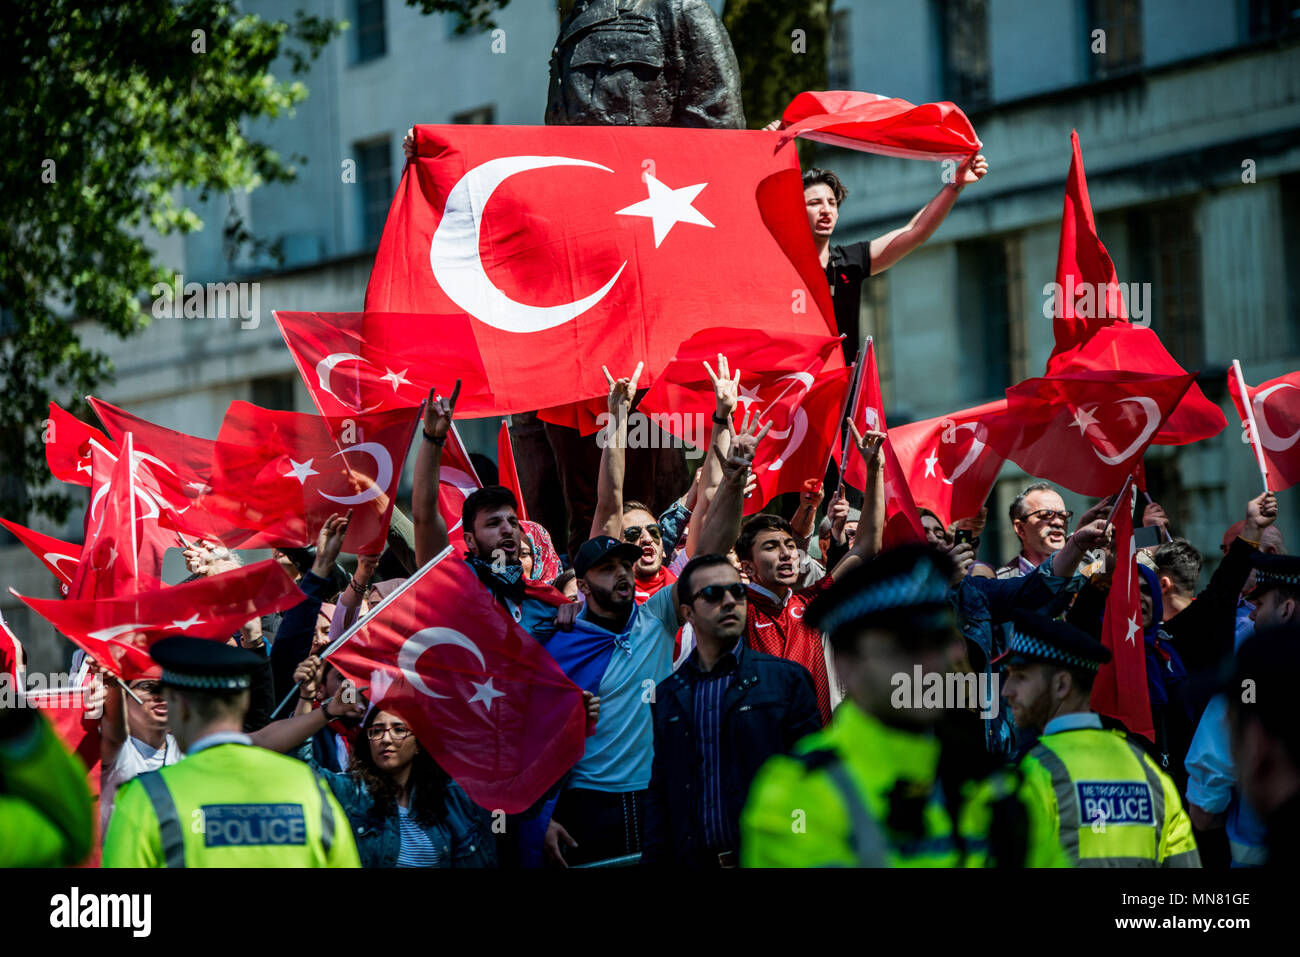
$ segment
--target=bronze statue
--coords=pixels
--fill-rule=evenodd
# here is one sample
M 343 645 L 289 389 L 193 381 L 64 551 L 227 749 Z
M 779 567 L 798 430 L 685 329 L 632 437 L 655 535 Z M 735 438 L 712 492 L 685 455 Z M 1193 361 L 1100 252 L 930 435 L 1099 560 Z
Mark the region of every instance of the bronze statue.
M 614 125 L 745 128 L 737 60 L 724 25 L 704 0 L 579 0 L 563 23 L 550 62 L 550 80 L 545 122 L 549 125 Z

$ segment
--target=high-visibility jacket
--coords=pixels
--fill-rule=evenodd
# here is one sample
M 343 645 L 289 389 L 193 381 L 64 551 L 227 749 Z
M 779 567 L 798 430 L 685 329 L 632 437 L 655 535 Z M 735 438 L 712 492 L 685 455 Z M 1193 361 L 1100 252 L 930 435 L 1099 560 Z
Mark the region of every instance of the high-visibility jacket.
M 91 849 L 94 817 L 85 764 L 64 746 L 46 717 L 30 709 L 22 709 L 5 720 L 28 722 L 29 726 L 0 741 L 0 867 L 48 867 L 72 865 L 84 861 Z
M 103 867 L 360 867 L 348 819 L 327 786 L 308 766 L 292 758 L 250 745 L 243 735 L 239 739 L 192 750 L 181 762 L 137 777 L 120 789 L 104 845 Z
M 744 867 L 945 867 L 982 866 L 998 853 L 990 847 L 1018 847 L 1025 857 L 1014 863 L 1025 866 L 1062 866 L 1066 863 L 1040 803 L 1024 794 L 1013 773 L 998 775 L 998 781 L 967 781 L 958 807 L 951 807 L 937 775 L 941 748 L 938 738 L 890 727 L 846 700 L 836 711 L 830 726 L 801 740 L 792 754 L 775 756 L 766 762 L 754 780 L 741 820 L 740 858 Z M 1003 843 L 992 832 L 995 822 L 1018 821 L 1018 837 Z M 994 803 L 1010 801 L 1009 814 L 995 813 Z
M 1097 719 L 1095 725 L 1081 727 L 1077 726 L 1043 735 L 1020 764 L 1026 783 L 1039 796 L 1059 834 L 1060 843 L 1073 865 L 1083 867 L 1200 867 L 1200 860 L 1190 821 L 1172 779 L 1160 769 L 1154 760 L 1120 731 L 1103 729 Z

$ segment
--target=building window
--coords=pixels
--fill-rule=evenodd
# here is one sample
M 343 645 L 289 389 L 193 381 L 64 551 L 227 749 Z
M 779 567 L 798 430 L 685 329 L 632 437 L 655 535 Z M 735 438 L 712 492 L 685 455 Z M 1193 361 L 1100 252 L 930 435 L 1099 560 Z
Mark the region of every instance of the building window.
M 852 88 L 852 47 L 850 11 L 846 9 L 832 11 L 830 22 L 827 67 L 827 85 L 830 90 L 848 90 Z
M 1086 37 L 1091 78 L 1100 79 L 1132 71 L 1141 66 L 1143 41 L 1142 22 L 1142 10 L 1140 0 L 1089 0 L 1087 12 Z
M 1201 289 L 1201 250 L 1195 204 L 1183 201 L 1134 210 L 1129 215 L 1130 245 L 1136 267 L 1135 281 L 1149 284 L 1151 301 L 1148 305 L 1151 325 L 1173 357 L 1186 369 L 1202 369 L 1205 360 Z
M 490 104 L 454 114 L 451 119 L 452 124 L 469 124 L 490 125 L 495 122 L 495 106 Z
M 1020 239 L 1016 234 L 961 243 L 958 247 L 958 340 L 962 365 L 959 374 L 962 395 L 972 400 L 996 397 L 1012 384 L 1028 376 L 1028 344 L 1022 299 L 1023 279 Z
M 362 199 L 362 224 L 363 246 L 367 248 L 377 246 L 383 229 L 394 192 L 392 177 L 390 141 L 386 139 L 356 145 L 357 169 Z
M 991 97 L 988 18 L 987 14 L 988 0 L 945 0 L 941 7 L 941 33 L 943 49 L 944 87 L 946 97 L 965 109 L 977 109 L 987 105 Z
M 1300 0 L 1250 0 L 1248 14 L 1248 38 L 1252 40 L 1284 35 L 1300 31 Z
M 384 0 L 354 0 L 354 62 L 360 63 L 379 58 L 386 54 L 386 21 Z
M 250 402 L 262 408 L 281 411 L 295 411 L 294 395 L 296 380 L 296 376 L 271 376 L 250 380 Z

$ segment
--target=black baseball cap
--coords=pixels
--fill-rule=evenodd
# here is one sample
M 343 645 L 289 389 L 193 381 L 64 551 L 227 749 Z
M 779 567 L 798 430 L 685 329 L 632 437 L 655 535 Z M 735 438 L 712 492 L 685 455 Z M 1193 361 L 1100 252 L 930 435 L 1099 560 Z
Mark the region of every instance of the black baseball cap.
M 637 545 L 616 539 L 610 536 L 597 536 L 584 543 L 578 550 L 575 556 L 573 567 L 578 578 L 583 578 L 593 568 L 612 558 L 623 557 L 635 562 L 642 556 L 642 549 Z

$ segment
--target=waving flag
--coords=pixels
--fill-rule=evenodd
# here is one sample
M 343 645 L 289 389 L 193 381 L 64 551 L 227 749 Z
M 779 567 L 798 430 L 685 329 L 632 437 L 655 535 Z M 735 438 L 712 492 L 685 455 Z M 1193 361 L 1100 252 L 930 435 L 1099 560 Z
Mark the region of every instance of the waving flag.
M 1293 372 L 1270 380 L 1257 387 L 1246 386 L 1247 395 L 1243 398 L 1236 374 L 1230 373 L 1228 377 L 1229 391 L 1245 430 L 1248 426 L 1246 402 L 1249 401 L 1255 424 L 1255 433 L 1250 438 L 1264 459 L 1269 491 L 1282 491 L 1300 482 L 1300 372 Z
M 60 589 L 63 594 L 67 595 L 82 553 L 82 546 L 66 542 L 1 518 L 0 524 L 9 531 L 39 559 L 60 583 Z
M 913 159 L 963 159 L 977 152 L 981 144 L 968 118 L 954 103 L 944 102 L 915 105 L 905 100 L 857 91 L 800 92 L 787 106 L 781 118 L 788 125 L 782 132 L 782 143 L 795 136 L 845 148 Z
M 331 663 L 361 689 L 374 707 L 398 714 L 413 729 L 420 743 L 478 806 L 514 814 L 526 810 L 581 758 L 585 749 L 586 721 L 581 689 L 568 679 L 553 658 L 499 606 L 471 569 L 448 549 L 399 589 L 382 607 L 382 614 L 370 614 L 327 655 Z
M 1091 708 L 1098 713 L 1118 719 L 1132 732 L 1141 734 L 1154 742 L 1154 733 L 1147 679 L 1146 656 L 1132 520 L 1126 486 L 1121 503 L 1113 518 L 1116 555 L 1122 557 L 1117 563 L 1108 595 L 1102 628 L 1101 642 L 1112 652 L 1112 660 L 1100 668 L 1091 693 Z
M 987 499 L 1004 460 L 1002 455 L 988 445 L 988 428 L 984 423 L 1004 413 L 1007 406 L 1005 398 L 993 402 L 891 429 L 889 437 L 916 504 L 934 511 L 946 528 L 954 521 L 976 515 Z
M 464 502 L 472 492 L 483 487 L 453 422 L 440 459 L 439 509 L 448 529 L 449 543 L 458 554 L 464 550 L 462 519 Z
M 909 542 L 925 542 L 925 533 L 904 470 L 888 434 L 882 447 L 885 503 L 885 523 L 882 540 L 886 548 Z M 858 392 L 849 416 L 861 434 L 869 430 L 888 432 L 873 342 L 869 337 L 866 346 Z M 854 450 L 843 465 L 844 483 L 865 491 L 866 465 L 861 455 Z
M 383 550 L 402 469 L 418 416 L 409 409 L 336 418 L 264 409 L 239 400 L 230 404 L 215 444 L 210 493 L 199 498 L 200 507 L 246 531 L 241 547 L 303 546 L 313 541 L 331 513 L 353 512 L 342 549 L 351 554 L 378 554 Z
M 701 327 L 723 325 L 780 333 L 824 334 L 833 329 L 833 309 L 809 230 L 795 149 L 776 150 L 778 134 L 768 132 L 627 127 L 416 126 L 416 157 L 408 164 L 387 219 L 366 296 L 366 311 L 459 315 L 463 321 L 422 322 L 414 340 L 436 344 L 436 363 L 461 362 L 486 371 L 490 402 L 463 393 L 457 410 L 466 417 L 560 407 L 607 394 L 601 366 L 620 367 L 631 357 L 645 363 L 645 382 L 652 385 L 681 342 Z M 718 250 L 726 250 L 726 268 L 718 268 Z
M 49 405 L 49 417 L 44 438 L 47 463 L 53 476 L 63 482 L 85 486 L 91 485 L 91 448 L 92 442 L 116 453 L 116 445 L 107 435 L 84 422 L 51 401 Z
M 526 508 L 514 456 L 508 421 L 503 419 L 498 434 L 498 472 L 500 484 L 512 491 L 518 503 L 517 515 L 520 521 L 527 521 Z
M 8 677 L 15 687 L 19 686 L 20 672 L 24 670 L 23 651 L 21 644 L 8 626 L 1 611 L 0 614 L 0 674 Z
M 1084 372 L 1027 380 L 1006 390 L 1008 408 L 1003 415 L 986 420 L 989 444 L 1030 474 L 1086 495 L 1106 495 L 1119 486 L 1138 464 L 1157 431 L 1192 383 L 1193 375 L 1150 375 L 1116 372 Z
M 177 634 L 225 641 L 253 618 L 287 609 L 303 601 L 306 597 L 274 559 L 267 560 L 190 582 L 103 600 L 69 600 L 27 598 L 9 589 L 18 598 L 107 669 L 128 681 L 156 673 L 147 649 L 156 641 Z

